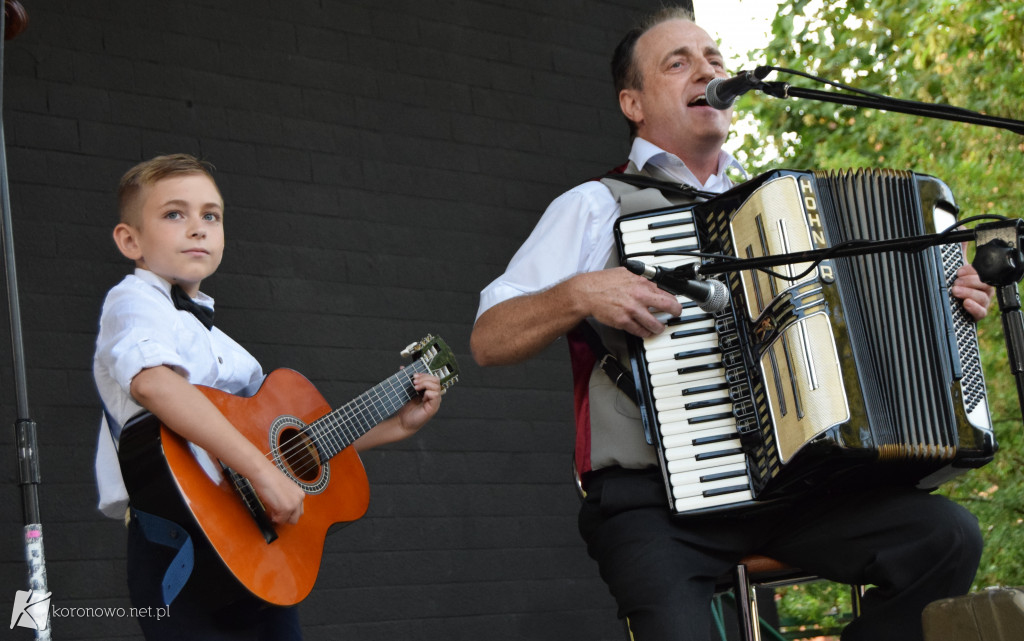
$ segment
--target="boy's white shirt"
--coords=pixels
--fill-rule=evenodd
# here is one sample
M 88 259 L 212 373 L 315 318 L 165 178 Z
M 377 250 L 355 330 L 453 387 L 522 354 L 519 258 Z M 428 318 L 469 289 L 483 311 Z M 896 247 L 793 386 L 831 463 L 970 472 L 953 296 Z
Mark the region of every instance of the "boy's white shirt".
M 135 402 L 130 393 L 131 380 L 143 369 L 163 365 L 170 367 L 184 376 L 191 384 L 202 385 L 245 396 L 255 393 L 264 379 L 263 369 L 254 357 L 217 327 L 209 331 L 189 312 L 176 309 L 170 297 L 171 284 L 151 271 L 138 269 L 110 290 L 104 302 L 93 365 L 94 378 L 104 406 L 118 425 L 111 431 L 104 415 L 100 426 L 95 464 L 100 510 L 112 518 L 123 518 L 128 500 L 117 457 L 115 442 L 121 428 L 130 418 L 146 410 Z M 219 465 L 200 448 L 192 447 L 205 469 L 215 479 L 221 479 Z M 212 308 L 215 300 L 200 292 L 194 301 Z

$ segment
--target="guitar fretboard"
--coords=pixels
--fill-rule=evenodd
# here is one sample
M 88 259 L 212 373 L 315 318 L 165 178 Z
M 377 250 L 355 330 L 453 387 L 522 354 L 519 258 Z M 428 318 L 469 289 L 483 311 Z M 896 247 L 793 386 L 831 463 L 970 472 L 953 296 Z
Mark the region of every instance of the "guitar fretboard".
M 329 460 L 375 426 L 393 415 L 410 400 L 418 395 L 412 383 L 412 375 L 416 373 L 425 373 L 430 371 L 423 358 L 407 366 L 352 400 L 308 425 L 307 433 L 313 440 L 323 460 Z

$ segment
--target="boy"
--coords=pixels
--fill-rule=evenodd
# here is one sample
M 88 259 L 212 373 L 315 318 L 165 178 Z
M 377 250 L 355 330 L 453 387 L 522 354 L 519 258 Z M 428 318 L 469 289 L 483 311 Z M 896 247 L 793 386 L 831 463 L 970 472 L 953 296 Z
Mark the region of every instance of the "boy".
M 203 279 L 215 273 L 224 252 L 224 205 L 208 164 L 184 154 L 157 157 L 133 167 L 122 177 L 118 194 L 120 220 L 112 234 L 120 252 L 135 263 L 136 269 L 109 292 L 103 306 L 94 362 L 94 377 L 107 413 L 100 436 L 96 465 L 101 509 L 107 516 L 123 517 L 127 501 L 111 436 L 118 437 L 126 420 L 147 409 L 164 424 L 194 445 L 198 457 L 219 460 L 249 480 L 275 523 L 297 523 L 302 515 L 304 493 L 234 427 L 194 385 L 204 385 L 246 397 L 257 391 L 265 376 L 257 360 L 211 323 L 213 300 L 198 290 Z M 200 586 L 186 584 L 170 608 L 171 617 L 138 619 L 147 638 L 300 639 L 296 609 L 270 606 L 250 595 L 223 607 L 211 607 Z M 167 564 L 168 549 L 148 541 L 134 518 L 129 523 L 128 576 L 132 605 L 143 610 L 163 606 L 159 583 Z M 412 382 L 421 395 L 357 440 L 355 446 L 359 451 L 411 436 L 437 412 L 440 404 L 440 386 L 437 377 L 415 374 Z M 206 308 L 191 312 L 181 308 L 196 304 Z

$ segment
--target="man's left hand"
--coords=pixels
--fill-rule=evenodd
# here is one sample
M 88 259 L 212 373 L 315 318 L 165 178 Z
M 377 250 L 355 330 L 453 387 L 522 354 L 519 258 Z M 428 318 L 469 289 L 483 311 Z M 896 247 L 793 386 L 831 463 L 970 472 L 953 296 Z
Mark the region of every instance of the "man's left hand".
M 975 268 L 968 263 L 958 269 L 956 279 L 951 289 L 952 295 L 962 300 L 964 308 L 977 322 L 988 314 L 988 310 L 995 292 L 993 287 L 982 282 Z

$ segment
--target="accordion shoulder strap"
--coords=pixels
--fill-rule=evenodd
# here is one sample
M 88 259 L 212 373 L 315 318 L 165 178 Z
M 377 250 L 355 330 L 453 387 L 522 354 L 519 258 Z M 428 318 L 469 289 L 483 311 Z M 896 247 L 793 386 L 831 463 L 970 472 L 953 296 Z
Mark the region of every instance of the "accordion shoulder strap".
M 718 194 L 701 190 L 687 184 L 655 177 L 642 172 L 631 160 L 627 165 L 618 168 L 602 177 L 599 181 L 609 190 L 620 206 L 620 216 L 646 211 L 668 208 L 688 204 L 714 197 Z
M 625 186 L 632 187 L 632 191 L 653 189 L 662 193 L 661 200 L 665 207 L 675 204 L 668 198 L 684 199 L 690 202 L 712 198 L 719 194 L 705 191 L 684 183 L 678 183 L 662 180 L 641 174 L 613 173 L 606 174 L 600 181 L 618 198 L 629 190 Z M 614 183 L 624 183 L 624 186 L 619 186 Z
M 598 365 L 614 384 L 619 389 L 636 404 L 638 404 L 638 396 L 632 373 L 608 350 L 595 329 L 586 318 L 578 324 L 574 331 L 586 342 L 597 359 Z
M 623 170 L 610 172 L 600 179 L 613 195 L 620 206 L 620 216 L 644 211 L 668 208 L 697 201 L 715 195 L 697 189 L 689 185 L 669 182 L 639 173 L 631 161 Z M 596 357 L 601 368 L 619 389 L 637 404 L 638 395 L 631 372 L 609 351 L 592 325 L 585 320 L 575 329 L 590 347 Z M 613 256 L 611 261 L 617 263 L 617 257 Z
M 640 173 L 633 162 L 605 175 L 600 180 L 609 190 L 620 206 L 620 216 L 644 211 L 668 208 L 697 201 L 715 195 L 697 189 L 689 185 L 665 181 Z M 590 347 L 597 359 L 600 367 L 619 389 L 637 404 L 638 395 L 631 372 L 611 353 L 589 321 L 585 320 L 575 329 Z M 610 262 L 618 263 L 617 257 L 613 256 Z

